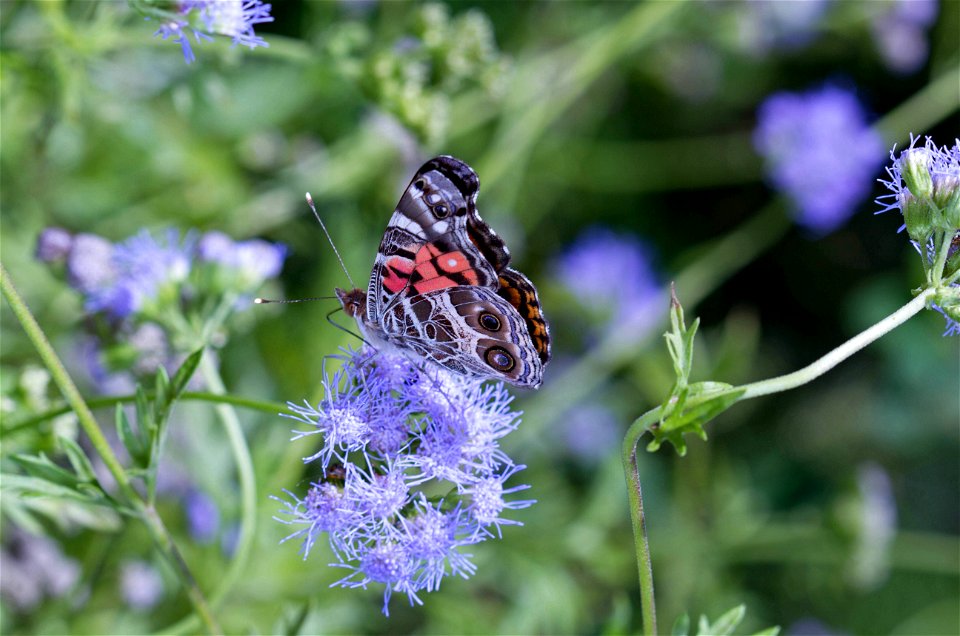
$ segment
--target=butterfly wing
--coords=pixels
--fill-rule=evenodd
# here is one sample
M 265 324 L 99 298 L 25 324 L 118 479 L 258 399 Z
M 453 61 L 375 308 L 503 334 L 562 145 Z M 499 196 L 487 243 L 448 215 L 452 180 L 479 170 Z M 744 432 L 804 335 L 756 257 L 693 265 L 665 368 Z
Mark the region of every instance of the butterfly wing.
M 430 160 L 419 169 L 405 190 L 388 224 L 372 272 L 367 295 L 367 320 L 378 324 L 392 306 L 404 299 L 439 289 L 463 285 L 496 289 L 498 282 L 497 271 L 471 240 L 467 230 L 468 224 L 480 219 L 475 206 L 479 185 L 478 177 L 469 166 L 451 157 L 441 156 Z
M 522 386 L 537 387 L 542 383 L 543 361 L 528 332 L 524 319 L 513 306 L 490 288 L 458 286 L 425 292 L 394 306 L 383 325 L 389 341 L 453 371 L 470 375 L 491 376 Z
M 510 255 L 503 240 L 484 222 L 475 208 L 480 181 L 468 165 L 452 157 L 441 156 L 428 161 L 415 174 L 394 211 L 378 251 L 366 297 L 366 326 L 377 330 L 389 342 L 457 372 L 496 377 L 518 385 L 536 387 L 542 382 L 543 367 L 550 358 L 549 332 L 533 285 L 525 276 L 509 268 Z

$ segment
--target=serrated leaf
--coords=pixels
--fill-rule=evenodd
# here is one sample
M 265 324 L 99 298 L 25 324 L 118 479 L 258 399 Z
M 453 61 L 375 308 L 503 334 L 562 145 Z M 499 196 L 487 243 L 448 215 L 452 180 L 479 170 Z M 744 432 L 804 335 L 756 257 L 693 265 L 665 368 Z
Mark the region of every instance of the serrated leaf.
M 730 636 L 746 615 L 746 606 L 742 604 L 733 608 L 725 613 L 712 624 L 707 623 L 705 616 L 701 616 L 699 635 L 706 636 Z M 706 630 L 701 629 L 706 625 Z
M 75 474 L 58 466 L 41 453 L 39 456 L 23 455 L 15 455 L 10 458 L 25 470 L 31 476 L 51 483 L 70 488 L 75 488 L 79 482 Z
M 137 466 L 145 466 L 149 456 L 149 442 L 144 438 L 142 426 L 138 426 L 137 431 L 135 432 L 122 406 L 119 403 L 116 408 L 115 420 L 118 436 L 129 454 Z
M 97 483 L 97 478 L 92 465 L 88 457 L 78 443 L 71 439 L 63 436 L 59 436 L 58 440 L 69 460 L 78 478 L 81 482 L 91 483 Z
M 671 629 L 671 636 L 689 636 L 690 622 L 689 615 L 685 612 L 676 619 Z

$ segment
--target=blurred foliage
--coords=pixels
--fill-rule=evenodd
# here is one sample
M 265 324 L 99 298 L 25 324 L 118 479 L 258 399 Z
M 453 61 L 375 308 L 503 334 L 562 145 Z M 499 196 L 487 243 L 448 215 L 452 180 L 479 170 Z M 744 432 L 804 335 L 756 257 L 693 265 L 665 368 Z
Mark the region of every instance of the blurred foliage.
M 819 239 L 793 227 L 768 186 L 749 140 L 758 103 L 773 91 L 848 81 L 881 122 L 889 146 L 924 132 L 947 144 L 960 129 L 956 81 L 943 99 L 911 100 L 943 77 L 957 77 L 960 3 L 944 1 L 928 34 L 929 58 L 918 70 L 905 75 L 886 66 L 871 32 L 871 20 L 891 2 L 836 2 L 802 41 L 771 45 L 752 36 L 766 32 L 762 2 L 532 3 L 274 2 L 274 23 L 257 26 L 270 48 L 247 51 L 220 39 L 197 48 L 198 61 L 186 66 L 177 44 L 151 37 L 155 26 L 119 2 L 3 1 L 0 5 L 1 251 L 6 268 L 81 387 L 88 392 L 79 358 L 82 307 L 77 296 L 32 257 L 36 236 L 50 224 L 120 240 L 143 228 L 195 228 L 284 242 L 291 252 L 281 279 L 285 297 L 328 296 L 345 278 L 302 198 L 310 190 L 356 281 L 364 279 L 399 191 L 424 159 L 445 152 L 470 162 L 481 178 L 480 211 L 511 247 L 515 265 L 538 284 L 557 352 L 540 391 L 517 395 L 525 423 L 504 442 L 539 504 L 513 515 L 525 524 L 475 549 L 478 572 L 471 580 L 448 580 L 418 608 L 395 602 L 389 620 L 380 615 L 381 593 L 327 588 L 338 576 L 321 547 L 305 563 L 272 517 L 279 506 L 267 497 L 311 480 L 300 459 L 316 450 L 307 442 L 289 443 L 289 421 L 253 410 L 240 411 L 256 474 L 258 534 L 241 579 L 215 612 L 226 631 L 237 633 L 624 633 L 640 630 L 636 567 L 616 434 L 606 454 L 582 455 L 570 432 L 574 405 L 600 404 L 623 426 L 664 399 L 675 382 L 659 335 L 667 328 L 668 304 L 643 333 L 621 331 L 582 307 L 557 276 L 555 264 L 578 234 L 597 225 L 640 236 L 654 249 L 662 281 L 676 280 L 688 317 L 701 317 L 695 376 L 740 383 L 786 372 L 805 364 L 905 303 L 919 276 L 915 257 L 892 214 L 874 218 L 870 200 L 841 229 Z M 960 633 L 958 344 L 940 337 L 943 318 L 928 311 L 810 386 L 736 406 L 708 426 L 709 441 L 690 440 L 686 458 L 664 451 L 639 458 L 662 627 L 682 616 L 719 616 L 745 603 L 744 631 L 780 624 L 786 633 Z M 168 629 L 192 610 L 170 571 L 154 554 L 143 526 L 105 518 L 96 524 L 65 503 L 34 516 L 5 489 L 2 500 L 4 546 L 21 530 L 49 535 L 83 572 L 70 587 L 25 608 L 3 597 L 4 633 L 140 633 Z M 336 300 L 257 308 L 257 326 L 220 352 L 222 373 L 230 394 L 276 402 L 317 400 L 323 357 L 352 340 L 324 320 Z M 175 405 L 158 482 L 185 480 L 212 495 L 220 512 L 221 532 L 212 544 L 192 540 L 180 496 L 160 496 L 156 505 L 204 591 L 214 588 L 231 562 L 230 531 L 241 515 L 235 467 L 209 404 L 186 400 Z M 61 438 L 86 444 L 69 415 L 18 428 L 17 423 L 62 403 L 6 304 L 2 310 L 3 469 L 17 453 L 43 453 L 69 467 Z M 882 566 L 871 576 L 859 576 L 875 498 L 866 474 L 883 473 L 897 521 L 894 536 L 871 547 Z M 124 564 L 135 559 L 156 566 L 165 591 L 154 607 L 122 609 Z M 113 408 L 97 411 L 104 429 L 113 428 Z

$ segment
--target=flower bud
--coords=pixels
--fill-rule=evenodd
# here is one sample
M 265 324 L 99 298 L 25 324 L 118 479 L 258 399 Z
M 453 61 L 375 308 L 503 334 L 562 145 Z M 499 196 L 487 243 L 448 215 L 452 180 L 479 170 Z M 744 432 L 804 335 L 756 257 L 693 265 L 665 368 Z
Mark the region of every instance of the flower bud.
M 905 189 L 899 194 L 899 205 L 903 215 L 907 231 L 911 239 L 925 244 L 934 229 L 934 211 L 929 199 L 919 199 Z
M 930 198 L 933 193 L 933 183 L 930 171 L 932 160 L 931 152 L 925 147 L 910 148 L 902 152 L 898 160 L 901 168 L 901 174 L 906 186 L 913 195 L 921 200 Z
M 933 202 L 940 208 L 945 231 L 960 230 L 960 174 L 938 174 L 933 177 Z

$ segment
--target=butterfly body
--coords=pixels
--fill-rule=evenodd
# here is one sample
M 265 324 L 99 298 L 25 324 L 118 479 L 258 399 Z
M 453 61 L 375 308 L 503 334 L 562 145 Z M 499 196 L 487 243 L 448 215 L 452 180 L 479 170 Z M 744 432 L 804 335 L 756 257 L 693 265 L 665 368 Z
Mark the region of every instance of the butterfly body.
M 376 348 L 396 348 L 463 374 L 497 378 L 522 386 L 537 387 L 542 381 L 543 368 L 550 358 L 550 332 L 541 310 L 535 287 L 524 275 L 508 267 L 510 254 L 501 238 L 480 218 L 475 205 L 480 180 L 468 165 L 449 156 L 439 156 L 422 165 L 407 186 L 390 220 L 377 253 L 367 290 L 336 290 L 345 312 L 356 319 L 366 340 Z

